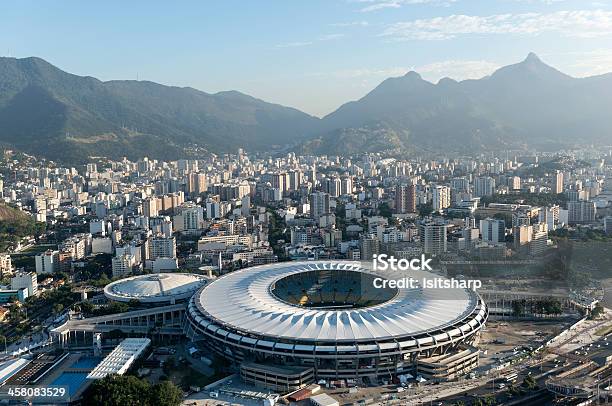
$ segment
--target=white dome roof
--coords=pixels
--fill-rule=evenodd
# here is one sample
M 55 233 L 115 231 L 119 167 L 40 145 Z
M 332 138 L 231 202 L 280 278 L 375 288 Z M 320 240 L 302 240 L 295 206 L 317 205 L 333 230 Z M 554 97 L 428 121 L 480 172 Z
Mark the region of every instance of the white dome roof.
M 194 292 L 206 283 L 207 279 L 201 275 L 186 273 L 160 273 L 158 274 L 148 274 L 135 276 L 113 282 L 107 285 L 104 290 L 105 295 L 111 300 L 128 302 L 133 299 L 142 302 L 152 303 L 157 302 L 172 302 L 178 300 L 189 298 Z
M 457 324 L 475 322 L 469 318 L 480 304 L 478 295 L 467 289 L 422 289 L 401 289 L 390 299 L 376 305 L 350 309 L 327 309 L 295 305 L 280 299 L 273 291 L 276 283 L 290 275 L 316 270 L 373 272 L 363 268 L 359 262 L 337 261 L 282 263 L 248 268 L 231 273 L 205 286 L 194 299 L 194 303 L 203 316 L 227 328 L 258 335 L 298 340 L 327 341 L 349 341 L 376 340 L 437 331 Z M 439 276 L 430 273 L 414 271 L 411 276 L 419 278 Z M 405 276 L 398 274 L 393 279 Z M 391 279 L 387 273 L 384 279 Z

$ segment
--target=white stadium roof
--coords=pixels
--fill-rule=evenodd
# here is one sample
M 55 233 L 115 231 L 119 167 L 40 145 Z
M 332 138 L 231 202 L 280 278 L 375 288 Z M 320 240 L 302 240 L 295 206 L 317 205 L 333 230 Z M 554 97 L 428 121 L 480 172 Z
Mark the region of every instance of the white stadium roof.
M 191 297 L 195 291 L 205 284 L 207 279 L 201 275 L 186 273 L 161 273 L 157 274 L 150 274 L 135 276 L 113 282 L 107 285 L 104 290 L 105 295 L 111 300 L 127 302 L 133 299 L 142 302 L 150 303 L 167 302 L 171 303 L 177 300 L 185 299 Z
M 316 270 L 335 270 L 354 271 L 371 273 L 358 262 L 333 261 L 288 262 L 249 268 L 233 272 L 205 286 L 195 298 L 195 305 L 204 316 L 227 328 L 263 336 L 319 342 L 324 341 L 370 341 L 437 331 L 460 322 L 474 312 L 478 305 L 478 296 L 472 291 L 465 289 L 411 289 L 400 289 L 390 300 L 371 306 L 337 309 L 307 307 L 288 303 L 275 295 L 272 290 L 276 282 L 290 275 Z M 417 279 L 439 277 L 428 272 L 411 271 L 411 276 Z M 398 279 L 408 275 L 400 273 L 394 275 L 384 274 L 385 279 Z

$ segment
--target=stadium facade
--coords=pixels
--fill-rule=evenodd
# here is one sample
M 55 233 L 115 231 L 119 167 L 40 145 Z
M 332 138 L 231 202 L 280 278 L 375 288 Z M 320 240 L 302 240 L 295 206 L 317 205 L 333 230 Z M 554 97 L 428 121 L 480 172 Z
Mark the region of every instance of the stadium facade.
M 451 379 L 474 368 L 478 362 L 478 352 L 474 347 L 488 316 L 488 308 L 477 293 L 467 289 L 374 289 L 372 282 L 376 277 L 393 278 L 406 276 L 375 273 L 359 262 L 331 261 L 288 262 L 249 268 L 233 272 L 201 288 L 189 301 L 186 313 L 186 334 L 194 340 L 202 340 L 212 351 L 238 365 L 245 364 L 270 367 L 267 373 L 261 375 L 263 387 L 271 379 L 277 381 L 279 376 L 269 377 L 281 366 L 302 367 L 306 373 L 311 370 L 316 379 L 383 379 L 406 373 L 427 373 L 435 362 L 436 380 Z M 412 275 L 418 279 L 440 276 L 416 270 Z M 420 359 L 425 369 L 419 369 Z

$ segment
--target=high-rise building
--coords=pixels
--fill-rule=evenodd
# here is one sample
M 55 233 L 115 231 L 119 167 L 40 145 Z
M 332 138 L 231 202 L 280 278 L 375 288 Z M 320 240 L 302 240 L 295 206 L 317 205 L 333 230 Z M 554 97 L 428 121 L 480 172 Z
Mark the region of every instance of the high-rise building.
M 112 270 L 112 274 L 114 278 L 118 277 L 122 277 L 128 275 L 132 272 L 133 267 L 135 263 L 135 259 L 133 255 L 126 253 L 120 255 L 112 258 L 111 262 Z
M 191 202 L 187 202 L 177 208 L 178 214 L 173 217 L 173 223 L 175 231 L 182 231 L 199 230 L 204 227 L 204 208 Z
M 28 298 L 37 295 L 38 291 L 37 274 L 33 272 L 17 272 L 14 277 L 11 278 L 11 290 L 18 290 L 22 288 L 27 288 L 28 292 Z
M 397 185 L 395 192 L 395 208 L 396 212 L 401 214 L 406 213 L 412 213 L 416 212 L 416 189 L 415 185 Z
M 330 178 L 327 178 L 322 182 L 323 190 L 328 193 L 329 193 L 331 197 L 339 197 L 341 194 L 341 182 L 340 178 L 334 177 Z
M 103 236 L 105 235 L 107 230 L 106 226 L 106 222 L 103 220 L 91 220 L 89 224 L 89 233 L 93 235 L 99 234 Z
M 419 232 L 423 253 L 433 255 L 437 255 L 447 251 L 447 228 L 446 224 L 444 224 L 428 221 L 430 222 L 424 222 L 419 225 Z
M 289 190 L 298 190 L 300 186 L 302 183 L 302 172 L 299 170 L 293 170 L 288 173 L 289 184 L 288 187 Z
M 517 176 L 513 176 L 508 178 L 508 185 L 510 189 L 515 190 L 520 190 L 521 188 L 521 178 Z
M 317 186 L 318 180 L 317 182 L 317 177 L 316 164 L 313 164 L 312 168 L 309 175 L 309 180 L 312 184 L 313 189 Z
M 36 255 L 35 260 L 35 268 L 37 274 L 47 274 L 56 272 L 58 269 L 59 251 L 48 250 L 40 254 Z
M 588 190 L 578 189 L 570 189 L 566 191 L 567 200 L 570 202 L 580 201 L 584 201 L 589 200 L 589 194 Z
M 190 173 L 188 177 L 187 188 L 187 192 L 191 194 L 200 194 L 206 192 L 207 188 L 207 182 L 206 175 L 202 173 Z
M 221 212 L 221 207 L 220 202 L 209 199 L 206 203 L 206 217 L 209 219 L 213 219 L 222 217 Z
M 58 248 L 62 251 L 69 252 L 71 255 L 73 260 L 79 260 L 84 258 L 91 253 L 92 235 L 88 233 L 80 233 L 71 236 L 62 242 Z
M 73 263 L 73 256 L 72 252 L 66 251 L 59 251 L 57 264 L 56 269 L 57 270 L 55 271 L 68 273 L 71 272 Z
M 559 194 L 563 192 L 563 172 L 559 171 L 556 171 L 554 178 L 554 193 Z
M 0 254 L 0 277 L 4 276 L 4 275 L 12 273 L 12 265 L 11 256 L 8 254 Z
M 451 203 L 451 192 L 449 186 L 442 186 L 438 185 L 433 188 L 432 193 L 432 204 L 433 212 L 441 212 L 446 208 L 450 207 Z
M 154 197 L 149 197 L 143 201 L 143 215 L 147 217 L 153 217 L 158 215 L 159 211 L 158 203 L 157 201 L 158 199 Z
M 158 258 L 176 258 L 176 242 L 174 237 L 155 237 L 150 240 L 150 248 L 149 259 L 154 260 Z
M 468 226 L 462 229 L 461 235 L 463 242 L 464 249 L 468 251 L 472 250 L 479 241 L 480 230 L 477 228 L 473 228 Z
M 467 177 L 459 177 L 455 178 L 453 178 L 450 182 L 451 188 L 453 192 L 461 193 L 465 193 L 469 192 L 469 181 Z
M 525 225 L 529 225 L 531 224 L 531 220 L 528 214 L 524 211 L 517 211 L 512 213 L 512 227 L 517 227 Z
M 247 195 L 241 198 L 241 215 L 245 217 L 248 217 L 250 213 L 251 200 L 249 195 Z
M 505 240 L 505 220 L 488 218 L 480 221 L 480 232 L 483 241 L 494 243 L 503 243 Z
M 282 193 L 289 189 L 289 177 L 287 173 L 283 172 L 281 173 L 273 173 L 272 176 L 271 183 L 273 188 L 278 189 Z
M 539 223 L 533 226 L 533 231 L 532 240 L 529 246 L 529 254 L 532 256 L 538 256 L 544 253 L 547 247 L 548 235 L 548 229 L 546 223 Z
M 596 207 L 595 202 L 589 201 L 569 201 L 568 204 L 568 220 L 569 224 L 580 224 L 593 223 L 596 218 Z
M 604 230 L 607 235 L 612 235 L 612 216 L 606 216 L 604 219 Z
M 560 208 L 557 204 L 549 207 L 544 207 L 540 210 L 539 215 L 539 222 L 547 225 L 548 230 L 555 230 L 559 224 L 560 214 Z
M 521 225 L 513 228 L 514 243 L 515 249 L 519 249 L 524 246 L 529 244 L 531 242 L 533 234 L 533 226 L 529 225 Z
M 319 219 L 322 215 L 330 213 L 330 196 L 328 193 L 320 192 L 316 192 L 311 194 L 310 208 L 310 214 L 313 219 Z
M 474 181 L 474 196 L 479 197 L 490 196 L 494 194 L 495 190 L 495 179 L 488 176 L 482 177 L 476 177 Z
M 348 176 L 343 176 L 341 179 L 341 195 L 349 195 L 353 193 L 353 181 L 352 177 Z
M 173 233 L 173 223 L 168 216 L 158 216 L 149 218 L 149 228 L 155 236 L 160 234 L 166 237 L 171 237 Z M 180 221 L 176 221 L 178 227 L 183 227 L 182 226 L 182 220 Z M 184 231 L 182 229 L 176 231 Z
M 175 208 L 179 206 L 184 203 L 184 192 L 180 191 L 176 193 L 172 193 L 162 196 L 157 202 L 161 201 L 161 210 L 167 211 Z M 160 209 L 159 204 L 157 207 L 158 211 Z
M 374 255 L 378 255 L 380 252 L 380 242 L 375 235 L 363 235 L 360 239 L 360 260 L 370 261 L 373 259 Z

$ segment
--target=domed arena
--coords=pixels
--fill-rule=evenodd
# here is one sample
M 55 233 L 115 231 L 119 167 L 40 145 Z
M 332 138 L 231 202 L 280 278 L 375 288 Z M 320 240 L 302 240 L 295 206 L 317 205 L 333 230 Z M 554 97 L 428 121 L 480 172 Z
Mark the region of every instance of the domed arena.
M 157 305 L 172 304 L 187 300 L 201 287 L 207 282 L 206 278 L 200 275 L 187 273 L 155 273 L 135 276 L 118 280 L 107 285 L 104 290 L 105 295 L 110 301 L 128 302 L 131 300 L 135 300 L 143 304 L 152 305 Z
M 236 364 L 247 363 L 311 368 L 315 377 L 327 379 L 381 378 L 414 371 L 418 364 L 429 369 L 429 375 L 448 375 L 449 364 L 458 374 L 460 369 L 472 369 L 477 362 L 478 351 L 473 348 L 488 316 L 488 309 L 479 295 L 470 289 L 453 289 L 452 294 L 439 289 L 405 288 L 374 288 L 374 278 L 399 278 L 403 275 L 381 274 L 368 269 L 360 262 L 330 261 L 287 262 L 249 268 L 233 272 L 201 288 L 190 300 L 187 311 L 187 334 L 195 340 L 202 340 L 212 351 Z M 441 276 L 417 270 L 413 276 L 420 278 Z

